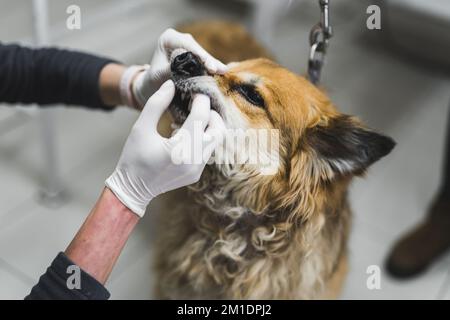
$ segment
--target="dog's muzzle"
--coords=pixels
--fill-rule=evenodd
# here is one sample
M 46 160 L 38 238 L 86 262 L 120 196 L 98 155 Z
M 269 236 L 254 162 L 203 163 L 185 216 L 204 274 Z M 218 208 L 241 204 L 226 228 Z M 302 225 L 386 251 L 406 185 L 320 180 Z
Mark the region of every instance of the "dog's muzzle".
M 197 93 L 201 93 L 209 96 L 211 100 L 211 108 L 220 113 L 216 99 L 212 94 L 211 90 L 205 86 L 205 76 L 210 76 L 208 73 L 206 68 L 200 58 L 191 52 L 187 51 L 181 52 L 175 50 L 172 54 L 170 67 L 171 69 L 171 77 L 175 84 L 176 92 L 173 100 L 169 109 L 174 118 L 175 122 L 182 123 L 187 117 L 190 111 L 192 94 Z M 203 82 L 203 84 L 199 86 L 199 82 Z
M 187 51 L 174 51 L 172 54 L 170 67 L 172 75 L 171 76 L 176 88 L 176 94 L 169 109 L 174 117 L 175 122 L 182 123 L 188 115 L 190 111 L 190 102 L 192 93 L 187 83 L 188 79 L 199 76 L 206 75 L 207 73 L 202 61 L 195 55 L 191 52 Z
M 203 64 L 201 60 L 195 55 L 191 52 L 185 52 L 178 55 L 172 60 L 171 67 L 172 76 L 177 80 L 198 76 L 205 75 L 206 73 L 206 69 Z

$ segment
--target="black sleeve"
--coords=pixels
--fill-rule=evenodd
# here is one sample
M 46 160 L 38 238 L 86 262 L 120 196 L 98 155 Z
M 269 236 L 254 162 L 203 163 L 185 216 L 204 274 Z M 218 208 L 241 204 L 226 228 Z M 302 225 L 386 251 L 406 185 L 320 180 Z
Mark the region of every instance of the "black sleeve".
M 107 300 L 110 296 L 110 294 L 104 286 L 87 273 L 80 269 L 80 273 L 79 289 L 77 288 L 70 289 L 67 283 L 68 278 L 72 288 L 75 283 L 70 280 L 69 277 L 73 277 L 75 273 L 68 267 L 76 266 L 63 252 L 59 253 L 45 273 L 40 277 L 39 281 L 32 289 L 29 295 L 25 297 L 25 300 Z
M 36 103 L 40 105 L 45 105 L 59 103 L 74 105 L 80 105 L 95 109 L 101 109 L 108 110 L 112 108 L 103 104 L 100 97 L 99 86 L 99 77 L 101 69 L 107 64 L 116 61 L 84 53 L 53 48 L 32 49 L 15 45 L 4 45 L 0 43 L 0 102 L 15 103 Z

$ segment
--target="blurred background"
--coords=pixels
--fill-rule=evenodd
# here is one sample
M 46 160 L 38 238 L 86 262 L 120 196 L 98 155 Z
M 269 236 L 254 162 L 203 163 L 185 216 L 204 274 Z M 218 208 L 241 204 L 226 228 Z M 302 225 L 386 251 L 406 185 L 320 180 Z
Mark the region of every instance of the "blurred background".
M 399 236 L 422 219 L 438 188 L 443 158 L 443 149 L 450 95 L 449 84 L 450 46 L 450 3 L 446 0 L 387 0 L 383 1 L 331 0 L 331 20 L 334 30 L 321 83 L 341 111 L 358 116 L 371 126 L 393 137 L 399 143 L 392 154 L 373 166 L 365 179 L 357 179 L 351 189 L 351 203 L 355 214 L 350 244 L 350 270 L 342 298 L 347 299 L 450 299 L 450 253 L 439 259 L 425 274 L 408 281 L 393 280 L 382 269 L 380 290 L 369 290 L 366 285 L 368 265 L 383 266 L 383 262 L 393 243 Z M 21 299 L 26 295 L 58 252 L 64 250 L 89 212 L 102 189 L 105 178 L 112 172 L 129 131 L 138 114 L 123 107 L 109 113 L 76 108 L 57 107 L 43 110 L 32 107 L 0 105 L 0 299 Z M 16 0 L 0 0 L 0 41 L 4 43 L 14 42 L 29 45 L 52 45 L 86 51 L 111 57 L 128 64 L 149 63 L 157 37 L 167 28 L 186 22 L 208 19 L 224 19 L 242 23 L 273 53 L 279 63 L 303 75 L 307 67 L 309 29 L 320 20 L 318 0 L 111 0 L 50 0 L 46 1 Z M 152 299 L 152 247 L 154 224 L 151 212 L 159 209 L 155 200 L 129 241 L 107 285 L 114 299 Z M 382 30 L 368 30 L 366 9 L 371 3 L 381 6 Z M 81 8 L 81 30 L 70 30 L 66 28 L 67 7 L 74 4 Z

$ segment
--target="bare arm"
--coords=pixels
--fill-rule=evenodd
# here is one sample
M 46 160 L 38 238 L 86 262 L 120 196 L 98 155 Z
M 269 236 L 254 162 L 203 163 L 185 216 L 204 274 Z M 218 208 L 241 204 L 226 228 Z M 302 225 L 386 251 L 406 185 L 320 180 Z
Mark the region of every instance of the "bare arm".
M 147 70 L 147 66 L 136 66 L 126 67 L 120 64 L 114 63 L 109 63 L 103 67 L 99 75 L 99 91 L 101 99 L 104 104 L 113 106 L 118 105 L 125 105 L 139 110 L 143 109 L 137 101 L 131 88 L 135 86 L 134 82 L 139 75 Z
M 120 202 L 112 192 L 107 188 L 105 188 L 96 204 L 80 229 L 66 250 L 65 253 L 72 261 L 102 284 L 106 282 L 129 236 L 139 220 L 138 216 Z
M 99 84 L 100 96 L 104 104 L 113 106 L 122 104 L 124 102 L 121 100 L 120 89 L 120 81 L 122 76 L 126 69 L 126 67 L 122 65 L 114 63 L 111 63 L 104 66 L 100 73 L 99 80 Z

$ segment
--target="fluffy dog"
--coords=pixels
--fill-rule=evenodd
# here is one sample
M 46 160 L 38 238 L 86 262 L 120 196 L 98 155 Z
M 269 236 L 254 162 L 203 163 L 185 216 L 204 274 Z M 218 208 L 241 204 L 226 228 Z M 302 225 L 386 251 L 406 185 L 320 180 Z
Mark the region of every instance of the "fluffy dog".
M 212 106 L 223 118 L 229 129 L 276 129 L 279 133 L 278 155 L 279 159 L 274 174 L 261 175 L 257 164 L 241 163 L 208 165 L 198 183 L 173 194 L 172 208 L 162 213 L 157 254 L 157 295 L 161 298 L 206 299 L 294 299 L 336 298 L 346 274 L 346 256 L 351 214 L 347 198 L 348 187 L 353 177 L 362 174 L 373 163 L 389 153 L 394 146 L 393 140 L 366 127 L 356 118 L 339 113 L 324 93 L 304 78 L 267 59 L 259 58 L 230 64 L 230 70 L 224 75 L 209 75 L 198 58 L 188 51 L 173 59 L 172 71 L 177 90 L 176 97 L 170 109 L 175 122 L 181 123 L 189 112 L 189 97 L 194 93 L 203 93 L 211 97 Z M 217 39 L 212 44 L 203 39 L 220 38 L 222 32 L 230 39 L 232 33 L 222 28 L 211 36 L 201 35 L 214 29 L 206 25 L 193 35 L 205 49 L 213 53 L 218 52 Z M 242 45 L 232 50 L 247 51 Z

